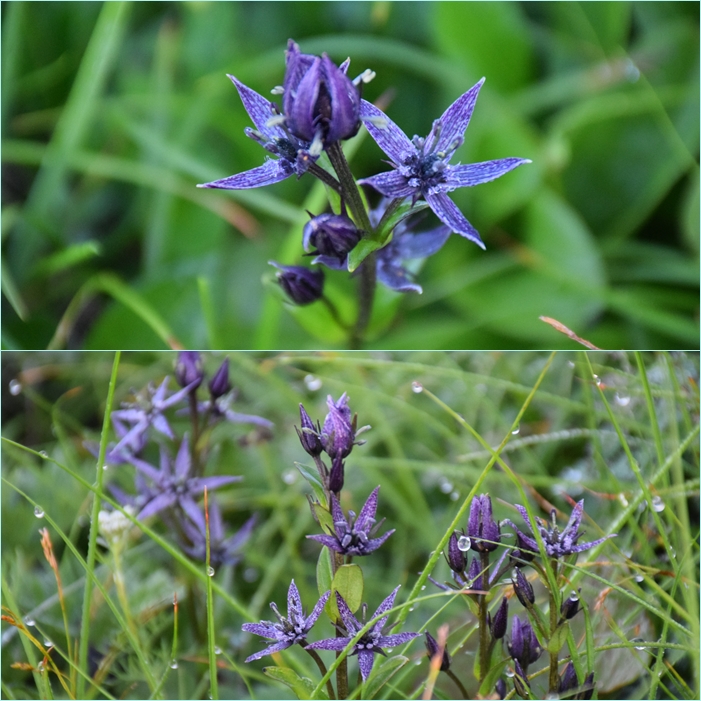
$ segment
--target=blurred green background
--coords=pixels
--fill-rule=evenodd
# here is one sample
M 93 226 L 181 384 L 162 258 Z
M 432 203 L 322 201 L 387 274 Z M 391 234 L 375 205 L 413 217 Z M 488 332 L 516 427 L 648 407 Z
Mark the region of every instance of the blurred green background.
M 294 37 L 306 53 L 328 52 L 337 62 L 351 55 L 351 76 L 370 66 L 378 73 L 363 95 L 370 101 L 391 90 L 388 114 L 409 134 L 427 135 L 432 122 L 459 94 L 487 76 L 464 145 L 454 159 L 463 163 L 510 156 L 529 157 L 534 162 L 492 183 L 453 192 L 454 200 L 483 236 L 486 253 L 457 236 L 419 272 L 424 295 L 402 296 L 380 289 L 370 348 L 514 348 L 573 347 L 573 343 L 537 318 L 552 316 L 603 348 L 698 348 L 699 338 L 699 4 L 679 2 L 510 3 L 338 2 L 8 3 L 2 5 L 3 348 L 158 348 L 174 346 L 225 348 L 305 348 L 338 345 L 320 305 L 287 311 L 266 261 L 301 262 L 302 202 L 321 211 L 324 199 L 311 176 L 248 192 L 204 191 L 193 186 L 260 165 L 266 153 L 242 133 L 250 121 L 226 73 L 231 73 L 263 95 L 283 80 L 286 39 Z M 381 151 L 362 134 L 352 165 L 357 178 L 387 169 Z M 332 294 L 352 302 L 353 282 L 328 274 Z

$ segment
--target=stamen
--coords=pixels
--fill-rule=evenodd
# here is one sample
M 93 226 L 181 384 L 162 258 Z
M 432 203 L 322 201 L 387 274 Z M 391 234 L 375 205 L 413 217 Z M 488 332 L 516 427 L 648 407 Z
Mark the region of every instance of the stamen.
M 269 119 L 266 123 L 266 127 L 271 127 L 280 125 L 284 123 L 286 118 L 285 115 L 275 115 Z
M 366 69 L 352 81 L 353 85 L 357 87 L 360 83 L 367 84 L 373 80 L 376 76 L 376 72 L 370 69 Z
M 284 87 L 279 85 L 270 90 L 271 94 L 276 95 L 280 95 L 284 94 Z

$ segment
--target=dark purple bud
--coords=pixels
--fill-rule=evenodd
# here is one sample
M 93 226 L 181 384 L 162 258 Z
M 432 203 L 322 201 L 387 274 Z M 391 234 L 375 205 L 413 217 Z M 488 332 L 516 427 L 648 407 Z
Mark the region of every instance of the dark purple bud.
M 454 532 L 450 538 L 448 545 L 448 552 L 447 561 L 452 571 L 456 573 L 462 573 L 464 570 L 467 563 L 467 557 L 464 551 L 459 546 L 459 538 Z M 465 536 L 460 537 L 465 538 Z
M 582 690 L 575 697 L 584 701 L 589 701 L 592 697 L 595 686 L 594 681 L 594 672 L 590 672 L 585 678 L 584 682 L 582 686 Z
M 479 558 L 475 556 L 472 559 L 468 568 L 467 577 L 469 588 L 479 590 L 484 590 L 484 578 L 481 574 L 482 570 Z
M 210 381 L 208 385 L 212 398 L 216 399 L 228 393 L 232 388 L 232 387 L 229 381 L 229 358 L 226 357 L 219 368 Z
M 184 388 L 193 383 L 198 383 L 191 387 L 191 391 L 196 389 L 201 383 L 204 378 L 204 373 L 201 356 L 197 351 L 183 351 L 179 353 L 176 361 L 174 374 L 179 385 Z
M 507 692 L 507 687 L 506 683 L 502 677 L 496 683 L 495 688 L 495 692 L 500 699 L 505 699 Z
M 327 454 L 333 459 L 338 453 L 344 458 L 349 455 L 353 447 L 355 440 L 356 420 L 351 418 L 351 411 L 348 405 L 348 396 L 344 393 L 336 403 L 330 395 L 326 398 L 329 411 L 325 419 L 321 436 L 322 445 Z
M 494 550 L 498 547 L 501 535 L 499 526 L 495 521 L 492 514 L 492 507 L 491 498 L 486 493 L 480 496 L 473 498 L 470 508 L 470 512 L 468 522 L 468 535 L 472 542 L 472 547 L 479 552 L 489 552 Z
M 315 457 L 319 456 L 323 449 L 319 436 L 320 432 L 320 426 L 314 424 L 301 403 L 299 404 L 300 409 L 301 429 L 296 429 L 303 448 L 310 456 Z
M 511 641 L 507 643 L 509 654 L 515 661 L 519 661 L 522 667 L 527 670 L 528 666 L 539 658 L 542 652 L 542 648 L 539 643 L 531 625 L 528 620 L 522 622 L 518 616 L 514 616 L 512 626 Z
M 561 697 L 565 691 L 566 692 L 575 689 L 578 685 L 578 681 L 574 665 L 571 660 L 566 666 L 559 683 L 558 689 L 558 693 Z
M 527 673 L 516 658 L 514 662 L 515 675 L 513 680 L 514 682 L 514 688 L 517 694 L 523 698 L 529 698 L 530 683 L 527 677 Z
M 580 609 L 580 598 L 578 592 L 572 591 L 568 598 L 563 601 L 561 608 L 561 615 L 563 619 L 568 620 L 574 617 Z
M 279 269 L 277 276 L 278 282 L 290 299 L 300 306 L 310 304 L 321 298 L 323 294 L 324 275 L 322 270 L 314 271 L 301 266 L 285 266 L 269 260 L 270 264 Z
M 508 622 L 508 601 L 506 597 L 503 597 L 500 605 L 491 622 L 491 630 L 492 636 L 495 640 L 499 640 L 505 636 Z
M 535 598 L 533 589 L 530 583 L 523 573 L 522 568 L 515 568 L 512 574 L 512 583 L 517 596 L 519 600 L 527 609 L 534 604 Z
M 360 95 L 353 83 L 324 53 L 321 57 L 301 53 L 297 44 L 290 39 L 286 56 L 287 64 L 283 87 L 284 91 L 283 106 L 287 127 L 291 133 L 301 139 L 326 145 L 339 140 L 350 138 L 356 134 L 360 125 Z
M 425 634 L 426 639 L 425 642 L 427 653 L 429 660 L 432 660 L 439 651 L 439 646 L 437 642 L 427 630 Z M 444 648 L 441 662 L 440 671 L 447 671 L 450 667 L 451 662 L 449 654 L 446 648 Z
M 313 218 L 305 225 L 303 235 L 303 244 L 305 251 L 310 251 L 311 247 L 317 248 L 315 253 L 336 258 L 341 262 L 345 260 L 348 254 L 360 241 L 361 233 L 350 218 L 343 214 L 322 214 Z
M 344 483 L 344 466 L 343 459 L 340 453 L 334 457 L 330 472 L 328 485 L 329 491 L 337 494 L 342 490 Z

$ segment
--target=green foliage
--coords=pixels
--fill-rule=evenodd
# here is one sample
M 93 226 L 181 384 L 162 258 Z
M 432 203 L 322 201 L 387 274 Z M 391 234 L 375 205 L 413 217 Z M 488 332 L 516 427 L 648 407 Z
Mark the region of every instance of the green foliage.
M 699 336 L 698 295 L 699 10 L 694 3 L 642 2 L 558 3 L 136 3 L 8 3 L 2 7 L 3 259 L 3 348 L 269 348 L 344 347 L 355 312 L 355 281 L 327 274 L 328 289 L 341 317 L 341 326 L 320 302 L 304 309 L 284 307 L 266 262 L 301 263 L 304 210 L 324 212 L 326 196 L 310 175 L 257 191 L 198 191 L 194 185 L 261 165 L 266 153 L 242 133 L 250 121 L 225 73 L 232 73 L 263 95 L 283 79 L 285 42 L 292 36 L 307 51 L 352 58 L 351 75 L 371 67 L 378 75 L 363 91 L 371 101 L 391 91 L 388 113 L 409 134 L 427 135 L 433 119 L 483 75 L 487 78 L 458 160 L 465 163 L 509 156 L 529 157 L 534 162 L 493 182 L 450 195 L 483 236 L 486 253 L 456 236 L 419 271 L 422 297 L 379 290 L 368 345 L 379 348 L 571 348 L 571 341 L 537 319 L 552 316 L 601 348 L 697 348 Z M 361 134 L 345 145 L 358 178 L 386 170 L 380 150 Z M 386 236 L 354 251 L 353 266 Z

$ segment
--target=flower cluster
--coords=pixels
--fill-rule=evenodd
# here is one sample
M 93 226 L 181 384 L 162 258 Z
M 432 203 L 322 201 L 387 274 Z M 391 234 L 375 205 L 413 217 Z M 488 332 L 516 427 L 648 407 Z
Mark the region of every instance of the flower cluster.
M 119 502 L 141 520 L 158 515 L 176 537 L 183 552 L 199 561 L 206 561 L 207 521 L 209 525 L 210 547 L 209 561 L 212 567 L 235 564 L 240 558 L 240 550 L 252 533 L 256 517 L 251 517 L 236 533 L 226 536 L 220 505 L 210 496 L 207 516 L 199 503 L 205 489 L 210 492 L 242 480 L 238 475 L 204 475 L 208 444 L 209 428 L 222 421 L 251 424 L 268 433 L 274 424 L 263 417 L 235 412 L 231 407 L 235 397 L 229 374 L 229 359 L 225 358 L 206 384 L 206 398 L 197 396 L 206 380 L 203 357 L 197 352 L 185 351 L 178 354 L 174 370 L 175 379 L 180 388 L 171 393 L 169 389 L 170 378 L 166 376 L 158 386 L 150 384 L 142 391 L 133 391 L 134 399 L 112 413 L 112 424 L 118 441 L 107 449 L 106 460 L 109 465 L 133 465 L 135 492 L 129 494 L 114 482 L 107 487 Z M 178 437 L 173 428 L 173 416 L 188 416 L 191 432 Z M 157 468 L 144 455 L 155 439 L 159 456 Z M 87 448 L 97 455 L 97 447 L 92 443 Z
M 298 178 L 309 172 L 335 193 L 334 211 L 313 215 L 303 230 L 302 243 L 307 255 L 316 256 L 311 263 L 337 270 L 355 270 L 365 259 L 370 271 L 361 277 L 366 288 L 359 293 L 359 306 L 371 305 L 375 279 L 398 292 L 422 292 L 404 261 L 425 258 L 437 252 L 453 232 L 485 248 L 479 234 L 448 196 L 451 191 L 492 181 L 530 161 L 524 158 L 506 158 L 471 164 L 452 164 L 453 157 L 462 145 L 484 78 L 463 94 L 435 121 L 428 136 L 409 138 L 380 108 L 361 98 L 362 87 L 376 75 L 368 69 L 352 80 L 348 77 L 350 58 L 337 67 L 326 54 L 319 56 L 302 53 L 295 41 L 289 40 L 286 55 L 286 67 L 283 84 L 271 92 L 282 95 L 281 105 L 269 100 L 229 75 L 255 128 L 247 127 L 244 134 L 258 143 L 271 155 L 262 165 L 247 171 L 197 186 L 202 188 L 245 189 L 271 185 L 294 175 Z M 389 159 L 392 170 L 355 180 L 339 143 L 354 136 L 362 124 Z M 277 278 L 284 292 L 295 304 L 307 305 L 323 297 L 324 274 L 296 265 L 284 265 L 270 261 L 278 269 Z M 442 226 L 421 233 L 414 233 L 416 206 L 419 200 L 437 216 Z M 384 198 L 375 210 L 368 210 L 358 188 L 358 183 Z M 350 255 L 364 239 L 373 245 L 351 262 Z M 359 309 L 359 320 L 368 313 L 368 308 Z M 319 160 L 324 151 L 329 162 Z M 401 215 L 397 213 L 408 202 Z

